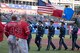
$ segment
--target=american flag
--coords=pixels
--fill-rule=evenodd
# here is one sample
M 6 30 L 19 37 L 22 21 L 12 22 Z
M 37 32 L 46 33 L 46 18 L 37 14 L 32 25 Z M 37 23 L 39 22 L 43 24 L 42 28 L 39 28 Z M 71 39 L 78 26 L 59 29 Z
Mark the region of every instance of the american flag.
M 42 0 L 38 0 L 38 8 L 37 12 L 40 14 L 52 14 L 54 12 L 52 11 L 56 9 L 56 8 L 52 6 L 50 2 L 48 1 L 50 0 L 46 0 L 49 2 L 47 3 Z
M 46 4 L 46 6 L 39 6 L 38 8 L 38 12 L 44 14 L 52 14 L 54 12 L 52 11 L 56 9 L 51 5 L 50 4 Z

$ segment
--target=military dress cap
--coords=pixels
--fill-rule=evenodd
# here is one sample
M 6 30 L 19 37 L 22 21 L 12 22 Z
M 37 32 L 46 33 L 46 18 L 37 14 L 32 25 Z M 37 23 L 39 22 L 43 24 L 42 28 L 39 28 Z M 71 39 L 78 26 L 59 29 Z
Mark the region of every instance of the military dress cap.
M 52 20 L 49 22 L 54 23 L 54 21 Z
M 61 24 L 65 25 L 64 21 L 63 23 L 62 21 Z
M 31 24 L 33 23 L 30 21 L 26 21 Z
M 43 22 L 39 20 L 38 22 L 43 23 Z

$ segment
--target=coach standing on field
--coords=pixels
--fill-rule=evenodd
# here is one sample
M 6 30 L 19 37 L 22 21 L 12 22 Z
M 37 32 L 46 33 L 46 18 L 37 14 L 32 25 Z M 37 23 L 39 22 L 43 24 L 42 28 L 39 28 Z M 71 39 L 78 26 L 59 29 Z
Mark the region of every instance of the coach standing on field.
M 17 37 L 16 40 L 17 38 L 17 43 L 19 51 L 19 53 L 28 53 L 28 48 L 27 41 L 28 37 L 30 34 L 29 24 L 26 22 L 26 15 L 22 15 L 22 17 L 18 23 L 18 25 L 16 27 L 16 33 L 15 33 Z

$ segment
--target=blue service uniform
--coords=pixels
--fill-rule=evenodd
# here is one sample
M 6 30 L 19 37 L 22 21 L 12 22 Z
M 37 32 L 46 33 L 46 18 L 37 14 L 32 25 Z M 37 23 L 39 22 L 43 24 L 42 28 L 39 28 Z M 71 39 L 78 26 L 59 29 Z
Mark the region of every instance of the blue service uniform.
M 62 44 L 64 46 L 65 50 L 68 49 L 68 48 L 64 41 L 66 30 L 64 26 L 62 26 L 59 28 L 60 32 L 59 39 L 60 37 L 59 44 L 59 50 L 61 50 Z
M 76 42 L 77 40 L 78 35 L 77 37 L 78 27 L 76 26 L 74 26 L 72 32 L 72 50 L 76 49 L 75 48 L 75 47 L 79 49 L 80 47 L 80 46 L 78 46 Z
M 55 32 L 55 27 L 52 25 L 48 27 L 48 43 L 46 51 L 47 50 L 51 49 L 50 48 L 50 44 L 52 46 L 53 50 L 57 48 L 55 46 L 52 42 L 52 37 L 54 36 Z
M 30 44 L 32 37 L 32 33 L 31 35 L 32 31 L 32 26 L 29 26 L 30 32 L 30 34 L 27 40 L 28 48 L 29 51 L 30 49 Z
M 37 32 L 35 40 L 35 44 L 37 45 L 38 49 L 39 52 L 41 48 L 41 42 L 44 32 L 44 26 L 40 25 L 38 25 L 37 28 Z

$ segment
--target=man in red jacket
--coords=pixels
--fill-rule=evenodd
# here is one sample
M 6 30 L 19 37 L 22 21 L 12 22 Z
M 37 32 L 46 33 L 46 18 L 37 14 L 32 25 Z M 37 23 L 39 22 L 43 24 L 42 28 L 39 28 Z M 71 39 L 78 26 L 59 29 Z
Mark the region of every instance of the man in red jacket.
M 17 43 L 19 51 L 19 53 L 28 53 L 28 51 L 27 40 L 30 33 L 29 25 L 26 21 L 26 16 L 24 15 L 22 15 L 22 17 L 18 23 L 17 27 L 16 28 L 16 33 L 15 33 L 17 37 Z
M 16 40 L 15 32 L 15 28 L 17 24 L 16 19 L 17 21 L 17 17 L 16 16 L 12 16 L 12 21 L 10 21 L 7 25 L 6 23 L 5 30 L 5 35 L 6 35 L 8 39 L 7 38 L 8 42 L 9 48 L 9 53 L 17 53 Z
M 4 41 L 3 40 L 3 38 L 4 26 L 1 22 L 1 16 L 0 18 L 0 42 Z

